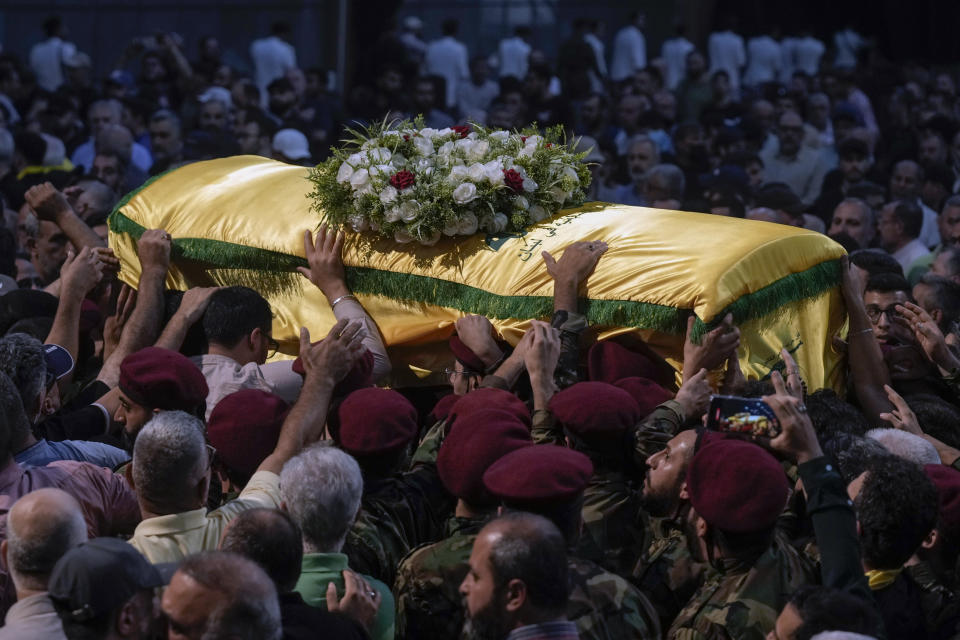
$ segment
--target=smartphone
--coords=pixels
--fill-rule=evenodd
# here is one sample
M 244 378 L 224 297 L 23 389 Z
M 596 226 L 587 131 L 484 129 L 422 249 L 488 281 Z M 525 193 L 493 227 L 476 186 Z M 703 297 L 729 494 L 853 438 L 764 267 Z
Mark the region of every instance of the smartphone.
M 773 438 L 780 434 L 781 428 L 778 420 L 771 407 L 760 399 L 731 396 L 722 396 L 716 395 L 711 397 L 711 401 L 707 419 L 707 428 L 720 432 L 744 434 L 753 437 L 759 436 Z

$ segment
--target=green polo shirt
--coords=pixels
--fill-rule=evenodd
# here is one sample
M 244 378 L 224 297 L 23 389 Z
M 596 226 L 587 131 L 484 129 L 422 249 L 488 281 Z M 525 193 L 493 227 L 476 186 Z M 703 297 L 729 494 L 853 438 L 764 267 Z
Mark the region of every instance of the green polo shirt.
M 306 603 L 325 610 L 327 585 L 331 582 L 335 582 L 338 598 L 344 595 L 345 587 L 342 571 L 348 569 L 348 557 L 340 553 L 309 553 L 304 555 L 301 574 L 295 589 L 303 598 Z M 384 583 L 369 576 L 362 576 L 381 596 L 381 603 L 375 618 L 371 634 L 372 640 L 394 640 L 395 604 L 393 594 Z

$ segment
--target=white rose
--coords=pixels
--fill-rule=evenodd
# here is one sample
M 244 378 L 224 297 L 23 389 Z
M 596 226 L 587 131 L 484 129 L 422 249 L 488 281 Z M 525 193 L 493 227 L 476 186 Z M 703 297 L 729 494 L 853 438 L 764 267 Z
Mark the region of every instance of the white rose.
M 379 142 L 375 139 L 368 139 L 361 144 L 361 149 L 368 150 L 374 147 Z
M 569 166 L 564 166 L 562 173 L 564 177 L 567 177 L 572 179 L 579 183 L 579 176 L 575 169 Z
M 492 232 L 497 233 L 505 231 L 509 223 L 509 219 L 504 213 L 496 213 L 492 219 L 490 225 Z
M 469 170 L 464 165 L 456 165 L 452 167 L 448 176 L 448 181 L 452 184 L 456 184 L 466 180 L 469 176 Z
M 571 196 L 570 192 L 565 191 L 559 187 L 555 187 L 551 189 L 551 194 L 557 203 L 562 204 Z
M 431 139 L 437 136 L 439 132 L 433 128 L 425 128 L 419 131 L 421 136 L 426 138 Z
M 529 208 L 528 213 L 532 222 L 539 222 L 549 217 L 549 213 L 544 207 L 535 204 Z
M 485 139 L 474 143 L 473 147 L 470 148 L 467 153 L 469 159 L 476 161 L 483 159 L 490 150 L 490 144 Z
M 399 206 L 394 206 L 385 210 L 384 215 L 385 220 L 391 223 L 399 221 L 401 218 L 401 212 Z
M 348 218 L 349 223 L 355 232 L 360 232 L 366 231 L 369 227 L 367 220 L 361 215 L 355 215 Z
M 478 137 L 478 135 L 476 131 L 471 131 L 466 137 L 472 140 L 476 140 Z
M 453 236 L 459 233 L 460 220 L 454 220 L 454 221 L 445 226 L 442 233 L 447 236 Z
M 466 212 L 461 218 L 457 228 L 457 233 L 460 235 L 472 235 L 477 232 L 479 223 L 477 216 L 470 212 Z
M 399 154 L 394 154 L 392 158 L 391 164 L 399 168 L 401 168 L 408 161 L 403 155 Z
M 538 184 L 533 180 L 529 178 L 525 177 L 523 181 L 523 190 L 527 192 L 533 192 L 538 188 Z
M 517 157 L 529 158 L 532 157 L 536 150 L 536 148 L 532 146 L 526 146 L 521 149 L 517 155 Z
M 355 191 L 359 191 L 370 185 L 369 184 L 369 178 L 370 180 L 369 172 L 365 169 L 360 169 L 351 174 L 350 181 L 351 186 Z
M 437 132 L 436 136 L 442 136 L 449 135 L 455 133 L 452 128 L 447 127 L 438 131 Z M 459 136 L 459 132 L 455 135 Z
M 380 201 L 385 205 L 392 203 L 397 200 L 398 193 L 397 189 L 392 186 L 386 186 L 383 190 L 380 195 Z
M 535 147 L 539 144 L 542 139 L 539 135 L 533 135 L 528 137 L 524 143 L 526 147 Z
M 432 140 L 423 136 L 417 136 L 413 138 L 413 143 L 416 150 L 420 155 L 424 156 L 431 155 L 434 151 L 434 146 Z
M 517 196 L 514 201 L 514 207 L 521 210 L 526 210 L 530 208 L 530 204 L 526 198 L 522 196 Z
M 457 187 L 453 192 L 452 196 L 455 202 L 459 204 L 465 204 L 470 202 L 477 198 L 477 190 L 475 185 L 469 182 L 464 182 Z
M 495 163 L 492 167 L 489 162 L 485 167 L 484 173 L 486 180 L 495 186 L 503 185 L 503 168 Z
M 468 175 L 470 179 L 475 182 L 478 182 L 484 179 L 485 175 L 485 170 L 483 164 L 475 163 L 470 165 L 468 169 Z
M 354 172 L 354 168 L 347 162 L 343 162 L 340 166 L 337 175 L 336 179 L 338 183 L 343 184 L 348 183 L 351 177 Z
M 362 164 L 367 161 L 366 151 L 352 154 L 348 157 L 347 161 L 350 165 L 356 169 Z
M 420 172 L 424 172 L 428 169 L 432 167 L 432 162 L 425 158 L 420 158 L 415 165 L 416 171 Z
M 498 130 L 493 132 L 489 135 L 489 138 L 501 143 L 506 141 L 510 135 L 508 131 L 502 130 Z
M 448 156 L 455 150 L 455 144 L 451 141 L 447 141 L 438 149 L 437 153 L 442 156 Z
M 382 178 L 391 176 L 392 174 L 396 172 L 396 168 L 392 165 L 388 164 L 379 164 L 369 168 L 369 173 L 371 177 L 378 177 Z
M 415 220 L 419 213 L 420 209 L 419 203 L 415 200 L 407 200 L 400 205 L 400 216 L 403 221 L 408 222 Z
M 454 142 L 455 147 L 463 152 L 468 154 L 473 149 L 476 144 L 474 141 L 468 138 L 459 139 Z
M 420 244 L 426 246 L 432 246 L 436 244 L 439 240 L 441 236 L 441 232 L 434 232 L 434 234 L 425 238 L 421 237 L 419 240 Z
M 414 240 L 414 237 L 403 230 L 397 230 L 394 235 L 395 241 L 402 244 L 404 243 L 408 243 Z

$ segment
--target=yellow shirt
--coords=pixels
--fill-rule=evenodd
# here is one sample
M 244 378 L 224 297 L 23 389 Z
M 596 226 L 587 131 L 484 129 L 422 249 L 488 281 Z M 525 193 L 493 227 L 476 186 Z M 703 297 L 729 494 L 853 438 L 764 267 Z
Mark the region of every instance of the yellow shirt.
M 279 508 L 281 503 L 279 476 L 271 471 L 258 471 L 252 477 L 238 497 L 215 510 L 208 512 L 203 508 L 181 513 L 154 517 L 142 521 L 136 528 L 133 537 L 128 541 L 152 563 L 178 562 L 192 554 L 207 550 L 215 550 L 218 546 L 221 536 L 229 521 L 245 510 L 256 508 Z

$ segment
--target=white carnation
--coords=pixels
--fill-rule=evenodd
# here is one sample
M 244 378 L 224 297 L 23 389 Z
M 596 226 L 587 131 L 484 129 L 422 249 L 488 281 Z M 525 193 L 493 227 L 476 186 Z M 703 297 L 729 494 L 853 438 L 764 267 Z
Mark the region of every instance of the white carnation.
M 408 200 L 400 204 L 400 216 L 403 221 L 410 222 L 416 219 L 420 211 L 420 204 L 415 200 Z
M 530 207 L 528 213 L 532 222 L 539 222 L 549 217 L 548 211 L 543 207 L 539 205 L 535 204 Z
M 424 172 L 431 168 L 432 168 L 433 164 L 430 160 L 425 158 L 420 158 L 417 162 L 415 166 L 417 172 Z
M 438 149 L 437 153 L 442 156 L 449 156 L 455 149 L 455 144 L 451 141 L 446 142 Z
M 393 206 L 385 210 L 384 215 L 385 220 L 391 223 L 399 221 L 401 218 L 401 212 L 399 206 Z
M 570 196 L 570 192 L 565 191 L 559 187 L 555 187 L 551 189 L 551 194 L 555 201 L 559 204 L 563 204 Z
M 473 148 L 475 147 L 476 143 L 472 140 L 468 138 L 459 139 L 454 142 L 454 147 L 469 155 Z
M 484 158 L 490 149 L 490 144 L 485 140 L 480 140 L 482 141 L 475 142 L 471 148 L 467 151 L 467 155 L 470 160 L 478 161 Z
M 579 184 L 579 176 L 575 169 L 569 166 L 565 166 L 562 171 L 563 176 L 570 178 L 574 180 Z
M 453 192 L 452 196 L 455 202 L 459 204 L 465 204 L 472 201 L 478 197 L 476 186 L 469 182 L 464 182 L 457 187 Z
M 526 146 L 521 149 L 517 155 L 518 157 L 527 158 L 531 158 L 536 150 L 535 146 Z
M 476 140 L 478 137 L 478 135 L 476 131 L 471 131 L 466 137 L 472 140 Z
M 502 130 L 492 132 L 488 137 L 499 142 L 504 142 L 508 139 L 510 135 L 508 131 Z
M 367 161 L 366 152 L 361 152 L 357 153 L 354 153 L 349 156 L 346 161 L 349 164 L 355 169 Z
M 365 169 L 360 169 L 351 174 L 350 181 L 351 187 L 356 191 L 360 191 L 369 186 L 370 180 L 369 172 Z
M 468 167 L 468 175 L 471 181 L 478 182 L 485 178 L 485 170 L 483 165 L 478 163 L 474 163 Z
M 340 166 L 336 178 L 337 182 L 341 184 L 345 184 L 349 182 L 351 177 L 354 172 L 354 168 L 347 162 L 343 162 Z
M 369 173 L 371 177 L 388 178 L 396 172 L 396 168 L 391 164 L 378 164 L 369 168 Z
M 448 176 L 448 182 L 455 184 L 462 182 L 469 177 L 469 171 L 466 166 L 458 164 L 452 167 Z
M 448 127 L 437 131 L 437 136 L 442 136 L 449 135 L 455 133 L 453 129 Z M 459 136 L 459 132 L 455 135 Z
M 423 136 L 415 136 L 413 139 L 413 143 L 416 150 L 420 155 L 424 156 L 431 155 L 434 151 L 434 146 L 432 141 L 430 138 Z
M 393 155 L 391 162 L 391 164 L 401 169 L 407 161 L 406 157 L 398 153 Z
M 539 144 L 542 139 L 539 135 L 532 135 L 528 137 L 524 143 L 526 147 L 535 147 Z
M 538 187 L 538 185 L 535 181 L 530 178 L 524 177 L 523 184 L 523 190 L 527 192 L 531 192 L 535 191 Z
M 467 212 L 461 217 L 460 222 L 457 228 L 457 233 L 460 235 L 472 235 L 477 232 L 479 223 L 477 216 L 471 212 Z
M 361 215 L 353 215 L 348 218 L 348 222 L 355 232 L 361 232 L 366 231 L 369 227 L 367 220 Z
M 425 128 L 420 131 L 420 135 L 427 138 L 432 140 L 433 138 L 437 136 L 439 132 L 433 128 Z
M 382 191 L 380 195 L 380 201 L 385 205 L 393 203 L 397 199 L 398 193 L 397 189 L 392 186 L 386 186 Z

